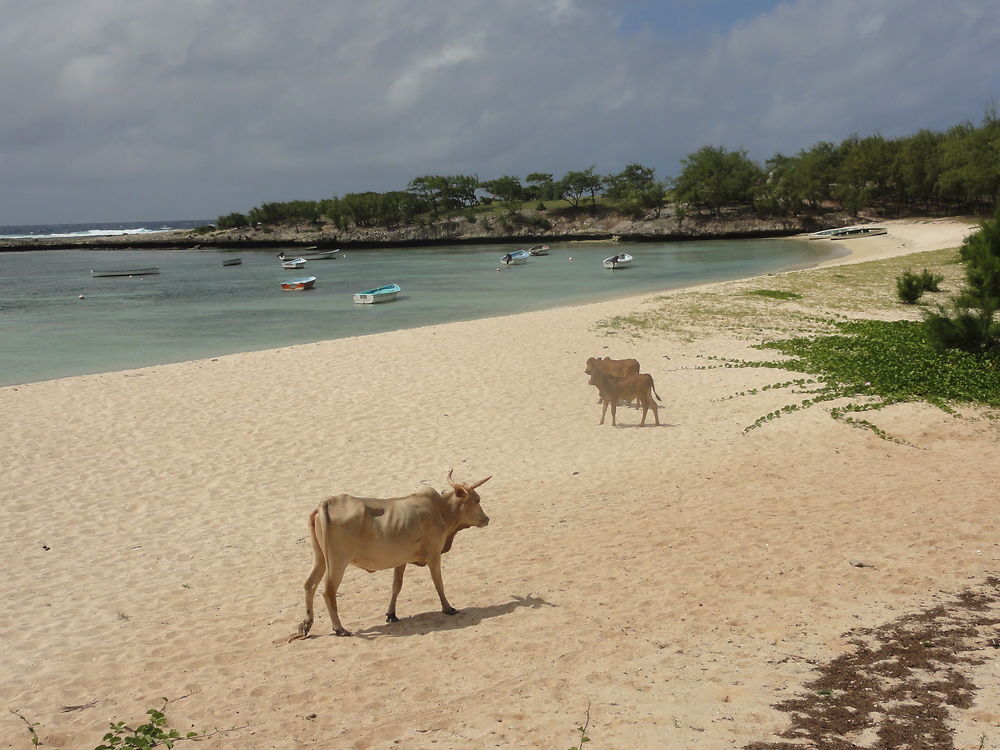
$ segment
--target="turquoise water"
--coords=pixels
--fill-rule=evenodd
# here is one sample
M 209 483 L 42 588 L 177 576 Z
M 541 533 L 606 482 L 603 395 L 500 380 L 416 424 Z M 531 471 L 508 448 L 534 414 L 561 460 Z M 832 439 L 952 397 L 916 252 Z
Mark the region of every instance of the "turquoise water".
M 181 250 L 55 250 L 0 253 L 0 386 L 71 376 L 126 369 L 358 335 L 542 309 L 810 266 L 831 256 L 825 244 L 783 239 L 671 243 L 554 243 L 549 255 L 497 271 L 499 257 L 513 247 L 507 244 L 348 251 L 341 260 L 310 261 L 304 270 L 282 270 L 273 250 L 240 251 L 242 266 L 222 267 L 221 260 L 237 253 Z M 376 305 L 354 305 L 352 293 L 395 282 L 403 288 L 395 302 Z M 160 266 L 159 276 L 90 278 L 90 268 L 133 268 Z M 632 267 L 611 272 L 602 268 L 602 258 L 623 250 L 636 256 Z M 280 281 L 310 275 L 319 277 L 314 289 L 304 292 L 281 291 Z

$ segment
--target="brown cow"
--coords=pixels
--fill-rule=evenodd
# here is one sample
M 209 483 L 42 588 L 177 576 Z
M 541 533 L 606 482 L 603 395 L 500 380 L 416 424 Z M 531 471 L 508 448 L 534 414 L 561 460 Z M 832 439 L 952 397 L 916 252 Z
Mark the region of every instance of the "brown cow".
M 338 617 L 336 595 L 346 568 L 352 564 L 369 572 L 394 568 L 394 580 L 386 621 L 397 622 L 396 601 L 401 588 L 406 564 L 428 567 L 444 613 L 450 615 L 458 614 L 445 597 L 441 573 L 441 555 L 450 550 L 456 533 L 464 528 L 488 526 L 489 519 L 483 511 L 476 488 L 486 482 L 491 476 L 471 485 L 453 482 L 450 470 L 447 481 L 452 488 L 441 493 L 428 487 L 408 496 L 388 499 L 359 498 L 343 494 L 324 499 L 310 516 L 309 523 L 314 555 L 314 566 L 305 583 L 306 618 L 288 641 L 307 637 L 314 621 L 313 602 L 316 589 L 325 573 L 326 582 L 323 594 L 336 636 L 350 636 Z
M 658 408 L 653 396 L 660 400 L 658 394 L 656 394 L 652 376 L 648 374 L 636 374 L 621 379 L 596 370 L 591 375 L 589 384 L 596 386 L 599 391 L 602 403 L 602 415 L 599 424 L 603 425 L 608 406 L 611 405 L 612 423 L 616 427 L 616 409 L 619 399 L 630 400 L 635 397 L 637 406 L 643 409 L 640 425 L 644 425 L 648 410 L 652 408 L 656 424 L 660 424 L 658 417 Z
M 599 370 L 607 374 L 617 377 L 626 377 L 630 375 L 638 374 L 640 370 L 640 365 L 636 359 L 629 359 L 615 360 L 608 357 L 599 358 L 589 357 L 586 364 L 585 373 L 589 375 L 595 370 Z
M 635 359 L 628 359 L 616 360 L 609 357 L 598 358 L 590 357 L 587 361 L 585 369 L 585 373 L 589 375 L 596 371 L 617 377 L 626 377 L 639 374 L 640 368 L 639 362 Z M 631 399 L 626 399 L 629 404 Z M 599 396 L 599 403 L 602 399 Z

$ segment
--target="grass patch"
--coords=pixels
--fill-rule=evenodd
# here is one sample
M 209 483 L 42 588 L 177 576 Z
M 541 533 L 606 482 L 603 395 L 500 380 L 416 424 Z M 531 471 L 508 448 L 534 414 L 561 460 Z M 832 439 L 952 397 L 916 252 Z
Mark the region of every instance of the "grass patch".
M 749 295 L 755 295 L 767 298 L 781 300 L 795 300 L 802 299 L 802 295 L 796 292 L 788 291 L 765 289 L 754 289 L 746 292 Z
M 885 433 L 869 422 L 848 415 L 906 401 L 924 401 L 953 414 L 952 403 L 974 404 L 1000 408 L 1000 356 L 978 356 L 956 350 L 938 353 L 931 347 L 924 324 L 912 321 L 857 320 L 832 322 L 837 333 L 814 337 L 801 337 L 759 344 L 754 348 L 777 350 L 789 358 L 784 360 L 738 363 L 742 366 L 772 367 L 815 375 L 824 385 L 798 404 L 786 406 L 759 419 L 746 430 L 752 429 L 782 414 L 825 401 L 846 397 L 861 400 L 832 410 L 833 416 L 872 430 L 885 437 Z

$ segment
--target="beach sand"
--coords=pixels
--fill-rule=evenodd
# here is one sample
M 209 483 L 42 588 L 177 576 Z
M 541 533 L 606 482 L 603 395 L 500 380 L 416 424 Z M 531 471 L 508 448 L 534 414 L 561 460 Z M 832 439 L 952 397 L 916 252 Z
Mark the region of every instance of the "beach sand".
M 757 418 L 803 397 L 785 389 L 750 391 L 797 376 L 774 369 L 710 367 L 713 357 L 761 359 L 753 332 L 738 319 L 747 287 L 771 288 L 845 270 L 845 263 L 958 246 L 972 224 L 939 220 L 890 222 L 888 236 L 841 241 L 853 254 L 833 266 L 683 291 L 0 389 L 4 438 L 0 695 L 0 748 L 30 748 L 29 721 L 45 747 L 94 748 L 113 719 L 135 725 L 165 697 L 170 726 L 212 734 L 199 748 L 565 748 L 578 744 L 585 721 L 591 748 L 733 748 L 779 742 L 792 717 L 773 705 L 804 694 L 834 703 L 850 686 L 806 687 L 832 660 L 854 653 L 857 628 L 878 629 L 938 606 L 960 618 L 1000 618 L 995 578 L 1000 572 L 998 422 L 964 407 L 961 419 L 925 404 L 902 404 L 867 415 L 898 442 L 830 418 L 829 404 L 794 412 L 745 432 Z M 312 563 L 306 518 L 321 499 L 337 492 L 395 497 L 428 485 L 443 490 L 451 468 L 462 482 L 493 476 L 479 491 L 491 525 L 461 531 L 443 562 L 445 588 L 459 616 L 443 616 L 426 568 L 409 567 L 395 625 L 383 623 L 393 574 L 349 568 L 340 590 L 340 616 L 354 638 L 335 638 L 320 596 L 313 638 L 284 643 L 304 615 L 302 585 Z M 957 748 L 1000 748 L 1000 660 L 983 624 L 966 638 L 980 663 L 955 667 L 979 689 L 945 712 Z M 616 427 L 598 425 L 600 406 L 583 370 L 587 357 L 637 357 L 661 396 L 660 426 L 639 427 L 639 411 L 622 406 Z M 599 322 L 659 306 L 677 317 L 678 330 L 616 333 Z M 993 593 L 977 613 L 961 606 L 964 591 Z M 880 315 L 913 317 L 887 290 Z M 704 315 L 705 299 L 732 306 L 733 316 Z M 852 737 L 859 747 L 875 745 L 869 728 Z M 832 308 L 801 300 L 810 315 Z M 930 694 L 936 674 L 919 673 Z

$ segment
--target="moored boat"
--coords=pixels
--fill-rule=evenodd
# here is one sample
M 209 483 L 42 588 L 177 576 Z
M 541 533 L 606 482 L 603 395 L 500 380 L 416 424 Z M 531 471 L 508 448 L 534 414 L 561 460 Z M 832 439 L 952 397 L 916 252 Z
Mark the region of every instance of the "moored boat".
M 499 259 L 501 263 L 507 265 L 521 264 L 526 263 L 531 254 L 526 250 L 521 249 L 507 253 Z
M 283 260 L 281 266 L 285 269 L 297 269 L 304 268 L 307 262 L 305 258 L 298 257 L 298 258 Z
M 396 296 L 401 290 L 400 286 L 396 284 L 389 284 L 377 288 L 355 293 L 353 296 L 353 302 L 361 304 L 373 304 L 395 300 Z
M 318 277 L 310 276 L 281 282 L 281 288 L 284 290 L 307 290 L 313 288 Z
M 887 227 L 881 226 L 859 225 L 822 230 L 809 234 L 808 239 L 843 239 L 870 236 L 884 235 L 887 234 Z
M 311 247 L 304 248 L 294 257 L 306 260 L 336 259 L 336 254 L 340 252 L 340 249 L 319 251 L 315 245 Z M 282 252 L 277 256 L 283 261 L 291 259 Z
M 550 249 L 549 245 L 542 244 L 538 244 L 533 246 L 528 249 L 529 254 L 533 256 L 540 256 L 547 255 Z
M 91 269 L 91 277 L 128 276 L 139 276 L 155 274 L 159 274 L 159 267 L 148 267 L 146 268 L 120 269 Z
M 224 266 L 232 266 L 241 265 L 242 261 L 238 256 L 233 258 L 227 258 L 223 259 L 222 264 Z
M 627 253 L 619 253 L 603 260 L 603 266 L 608 269 L 613 270 L 623 268 L 629 266 L 633 260 L 633 256 Z

